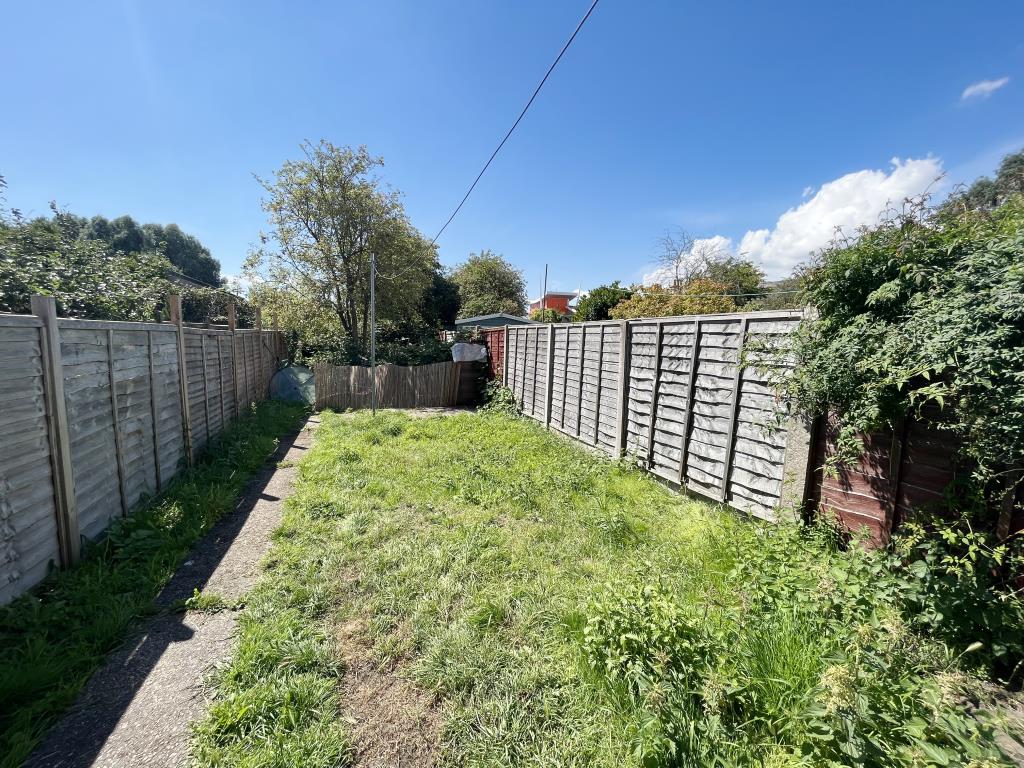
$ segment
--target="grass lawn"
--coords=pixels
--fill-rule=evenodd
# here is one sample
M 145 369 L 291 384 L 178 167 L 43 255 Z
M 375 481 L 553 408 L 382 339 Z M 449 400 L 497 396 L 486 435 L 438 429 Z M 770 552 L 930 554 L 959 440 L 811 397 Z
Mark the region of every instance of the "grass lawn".
M 19 767 L 45 733 L 70 704 L 109 651 L 122 643 L 135 620 L 155 611 L 153 601 L 198 538 L 220 517 L 234 507 L 244 484 L 275 450 L 278 437 L 297 426 L 305 411 L 301 407 L 267 402 L 236 422 L 206 450 L 194 468 L 181 472 L 158 497 L 114 526 L 102 541 L 86 548 L 82 561 L 70 570 L 57 573 L 29 593 L 0 608 L 0 768 Z
M 195 728 L 194 755 L 200 766 L 333 766 L 351 761 L 352 736 L 340 679 L 352 622 L 364 628 L 379 663 L 437 699 L 442 764 L 615 766 L 644 765 L 1003 765 L 988 724 L 979 718 L 979 679 L 1003 667 L 940 617 L 924 633 L 917 624 L 939 597 L 908 586 L 923 560 L 920 540 L 906 543 L 902 557 L 838 547 L 828 529 L 758 524 L 709 504 L 673 495 L 644 474 L 590 455 L 532 422 L 493 413 L 422 419 L 388 411 L 377 416 L 324 414 L 314 447 L 300 463 L 300 479 L 259 584 L 242 612 L 238 651 L 216 680 L 217 698 L 207 719 Z M 1019 609 L 1002 607 L 998 630 L 1021 630 Z

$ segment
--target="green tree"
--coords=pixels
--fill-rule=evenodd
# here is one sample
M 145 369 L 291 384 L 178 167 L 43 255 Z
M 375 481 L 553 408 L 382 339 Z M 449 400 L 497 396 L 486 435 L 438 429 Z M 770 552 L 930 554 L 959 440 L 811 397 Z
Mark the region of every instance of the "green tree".
M 103 241 L 79 239 L 82 219 L 61 211 L 51 204 L 52 217 L 24 221 L 16 211 L 0 210 L 0 312 L 29 313 L 31 294 L 54 295 L 61 315 L 93 319 L 153 320 L 169 287 L 165 277 L 169 264 L 163 256 L 150 252 L 125 253 L 113 249 Z
M 398 193 L 384 186 L 373 173 L 384 164 L 381 158 L 371 156 L 363 146 L 355 150 L 325 142 L 302 144 L 303 158 L 285 162 L 270 180 L 258 179 L 268 195 L 262 204 L 268 216 L 270 231 L 261 236 L 262 243 L 247 259 L 245 270 L 256 281 L 262 281 L 279 294 L 292 295 L 291 307 L 313 306 L 329 312 L 337 322 L 335 329 L 349 355 L 356 359 L 366 356 L 369 347 L 370 259 L 373 253 L 377 264 L 377 315 L 380 323 L 408 323 L 411 318 L 422 318 L 424 297 L 438 269 L 436 249 L 409 224 Z
M 459 317 L 464 318 L 497 313 L 506 313 L 520 316 L 525 315 L 527 304 L 526 287 L 522 272 L 516 269 L 501 256 L 489 250 L 484 250 L 479 253 L 471 253 L 468 259 L 454 270 L 452 278 L 458 286 L 461 302 Z
M 648 317 L 663 317 L 731 312 L 736 310 L 736 306 L 732 299 L 724 294 L 728 293 L 728 285 L 705 279 L 690 280 L 680 291 L 670 291 L 657 284 L 635 290 L 630 298 L 621 302 L 609 312 L 610 317 L 616 319 L 632 319 Z
M 967 189 L 954 193 L 942 207 L 947 212 L 970 210 L 991 210 L 1006 202 L 1012 195 L 1024 193 L 1024 150 L 1004 156 L 994 179 L 982 177 L 977 180 Z
M 160 250 L 178 271 L 189 277 L 212 286 L 221 285 L 220 265 L 207 248 L 195 237 L 181 230 L 177 224 L 172 223 L 165 226 L 157 224 L 146 224 L 141 227 L 145 237 L 145 247 Z
M 702 270 L 698 272 L 697 277 L 707 279 L 727 286 L 726 293 L 731 294 L 737 307 L 742 307 L 754 298 L 751 294 L 758 294 L 761 290 L 761 285 L 765 274 L 751 261 L 730 255 L 723 255 L 718 258 L 709 260 Z
M 441 328 L 453 325 L 458 315 L 460 303 L 459 287 L 451 277 L 439 268 L 433 275 L 424 297 L 423 320 L 426 325 L 431 328 Z
M 140 225 L 131 216 L 123 216 L 110 220 L 102 216 L 95 216 L 88 220 L 62 213 L 66 217 L 65 226 L 68 234 L 75 234 L 83 240 L 103 242 L 112 250 L 130 254 L 153 252 L 164 255 L 175 270 L 193 279 L 211 286 L 217 286 L 221 284 L 220 264 L 197 238 L 184 232 L 175 224 L 161 225 L 152 223 Z
M 536 309 L 531 311 L 529 315 L 530 319 L 538 322 L 547 323 L 558 323 L 567 322 L 569 318 L 557 310 L 550 308 L 545 309 Z
M 617 280 L 609 285 L 596 287 L 578 301 L 574 319 L 581 321 L 600 321 L 610 319 L 610 311 L 617 305 L 632 296 L 632 289 L 622 287 Z

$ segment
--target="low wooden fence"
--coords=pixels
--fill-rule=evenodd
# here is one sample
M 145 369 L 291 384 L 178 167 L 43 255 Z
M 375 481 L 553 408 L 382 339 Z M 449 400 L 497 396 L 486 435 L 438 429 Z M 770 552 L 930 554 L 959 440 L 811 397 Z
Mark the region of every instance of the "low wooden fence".
M 525 414 L 559 431 L 614 456 L 629 455 L 662 479 L 761 517 L 774 518 L 780 507 L 794 507 L 803 501 L 808 466 L 809 430 L 802 421 L 788 418 L 761 368 L 741 364 L 740 350 L 753 339 L 768 344 L 793 330 L 803 316 L 799 310 L 572 324 L 508 326 L 503 339 L 503 381 L 512 389 Z
M 142 498 L 158 491 L 238 414 L 267 395 L 269 381 L 284 350 L 282 335 L 276 331 L 196 328 L 181 323 L 180 300 L 171 296 L 173 323 L 108 322 L 58 318 L 53 298 L 33 297 L 33 315 L 0 315 L 0 433 L 5 437 L 0 444 L 0 602 L 6 602 L 42 580 L 53 566 L 67 566 L 79 558 L 82 538 L 97 539 L 113 519 L 127 514 Z
M 481 365 L 469 363 L 443 362 L 418 366 L 378 365 L 376 371 L 378 408 L 450 407 L 472 402 L 476 379 L 481 376 Z M 314 368 L 316 395 L 315 406 L 317 410 L 328 408 L 339 411 L 370 408 L 371 404 L 371 368 L 364 366 L 338 366 L 318 363 Z

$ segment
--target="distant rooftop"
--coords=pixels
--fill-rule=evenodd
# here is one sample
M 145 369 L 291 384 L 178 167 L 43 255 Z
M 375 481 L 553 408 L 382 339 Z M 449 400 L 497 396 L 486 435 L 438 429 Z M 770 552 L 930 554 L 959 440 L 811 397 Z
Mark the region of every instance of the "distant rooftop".
M 531 324 L 536 322 L 528 318 L 505 313 L 495 313 L 491 314 L 459 319 L 455 321 L 456 326 L 475 325 Z

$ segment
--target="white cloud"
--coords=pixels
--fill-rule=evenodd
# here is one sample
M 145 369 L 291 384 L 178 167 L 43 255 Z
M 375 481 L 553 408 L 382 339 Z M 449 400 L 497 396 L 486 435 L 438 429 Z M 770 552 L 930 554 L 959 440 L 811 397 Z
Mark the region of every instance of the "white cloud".
M 961 101 L 965 101 L 973 99 L 986 99 L 993 93 L 1008 84 L 1010 80 L 1009 76 L 991 80 L 981 80 L 966 87 L 961 95 Z
M 851 233 L 862 226 L 874 224 L 888 207 L 925 192 L 942 173 L 941 160 L 934 158 L 900 160 L 893 158 L 891 170 L 863 170 L 847 174 L 822 185 L 801 203 L 783 213 L 773 227 L 747 231 L 735 249 L 730 239 L 720 235 L 695 241 L 694 247 L 709 247 L 730 253 L 737 253 L 751 259 L 763 269 L 769 280 L 789 276 L 796 266 L 807 261 L 812 254 L 830 243 L 838 230 Z M 671 270 L 655 269 L 644 275 L 644 284 L 671 281 Z
M 894 157 L 889 174 L 882 170 L 864 170 L 848 174 L 822 185 L 811 198 L 782 214 L 773 228 L 748 231 L 741 240 L 738 251 L 759 263 L 770 279 L 787 276 L 795 266 L 807 260 L 810 255 L 828 244 L 833 238 L 837 229 L 850 232 L 860 227 L 874 223 L 887 207 L 924 192 L 942 173 L 941 161 L 934 158 L 900 160 Z

